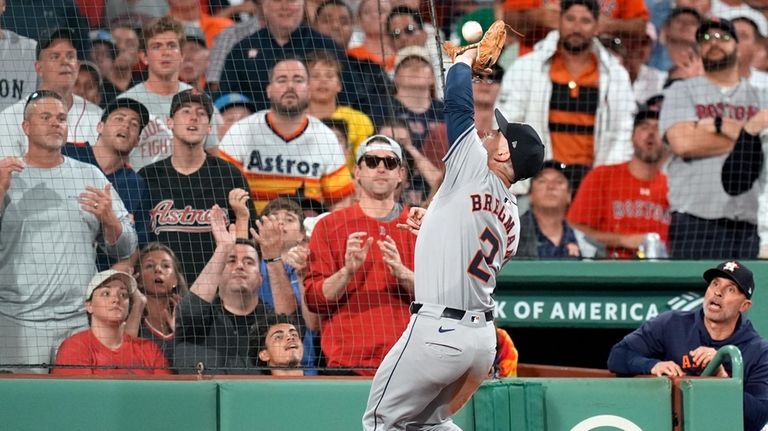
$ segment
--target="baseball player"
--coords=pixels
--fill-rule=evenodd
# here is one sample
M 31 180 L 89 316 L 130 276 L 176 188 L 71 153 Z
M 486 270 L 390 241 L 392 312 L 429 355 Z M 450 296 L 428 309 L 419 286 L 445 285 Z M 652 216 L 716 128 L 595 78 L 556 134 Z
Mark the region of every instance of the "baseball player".
M 478 49 L 470 49 L 457 56 L 447 76 L 445 94 L 445 115 L 450 146 L 444 159 L 446 168 L 444 180 L 422 220 L 415 250 L 415 302 L 411 304 L 411 317 L 405 332 L 384 359 L 375 376 L 363 420 L 364 430 L 460 430 L 449 418 L 462 407 L 488 375 L 495 356 L 496 338 L 493 320 L 495 276 L 516 251 L 519 234 L 519 218 L 516 199 L 509 189 L 514 182 L 531 177 L 539 171 L 543 162 L 544 148 L 539 137 L 529 125 L 508 122 L 499 111 L 495 113 L 499 128 L 498 132 L 481 141 L 475 129 L 472 86 L 472 69 Z

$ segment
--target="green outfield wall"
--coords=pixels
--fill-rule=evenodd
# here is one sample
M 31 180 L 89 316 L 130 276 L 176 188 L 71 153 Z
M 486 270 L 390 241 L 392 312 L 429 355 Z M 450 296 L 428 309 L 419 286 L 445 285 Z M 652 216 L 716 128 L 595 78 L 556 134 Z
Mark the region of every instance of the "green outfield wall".
M 108 380 L 0 378 L 0 423 L 3 430 L 24 431 L 54 430 L 61 431 L 105 430 L 114 431 L 246 431 L 359 431 L 370 383 L 368 379 L 335 379 L 309 378 L 297 380 L 271 379 L 184 381 Z M 673 431 L 673 399 L 675 387 L 667 378 L 532 378 L 486 382 L 456 418 L 456 423 L 466 431 L 639 431 Z M 686 413 L 678 419 L 678 431 L 716 431 L 741 429 L 741 382 L 731 379 L 682 379 L 678 381 L 681 405 Z

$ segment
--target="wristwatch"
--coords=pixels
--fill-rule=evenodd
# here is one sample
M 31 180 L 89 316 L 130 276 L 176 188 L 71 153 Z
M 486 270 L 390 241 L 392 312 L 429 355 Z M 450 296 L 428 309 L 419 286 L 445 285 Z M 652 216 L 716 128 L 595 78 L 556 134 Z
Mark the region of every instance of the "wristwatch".
M 716 116 L 714 119 L 714 123 L 716 134 L 722 134 L 722 132 L 723 118 L 720 116 Z

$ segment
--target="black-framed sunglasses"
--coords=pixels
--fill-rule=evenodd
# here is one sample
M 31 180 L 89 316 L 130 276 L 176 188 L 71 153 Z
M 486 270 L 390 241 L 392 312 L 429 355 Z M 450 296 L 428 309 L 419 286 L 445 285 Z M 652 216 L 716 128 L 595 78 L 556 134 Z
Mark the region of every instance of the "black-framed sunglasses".
M 29 95 L 25 104 L 25 107 L 31 103 L 37 100 L 44 98 L 53 98 L 63 102 L 62 96 L 58 93 L 54 91 L 48 90 L 37 90 Z
M 721 40 L 726 42 L 730 41 L 733 37 L 729 33 L 725 32 L 715 32 L 711 33 L 705 33 L 699 38 L 699 42 L 709 42 L 715 40 Z
M 392 30 L 391 34 L 392 38 L 396 40 L 400 38 L 401 36 L 405 35 L 409 35 L 409 36 L 415 33 L 419 30 L 414 24 L 409 24 L 404 28 L 403 29 L 397 28 L 393 30 Z
M 372 155 L 364 155 L 362 160 L 368 168 L 372 169 L 376 169 L 382 161 L 384 163 L 384 167 L 388 170 L 394 170 L 400 166 L 400 161 L 398 158 L 389 156 L 385 157 L 376 156 Z

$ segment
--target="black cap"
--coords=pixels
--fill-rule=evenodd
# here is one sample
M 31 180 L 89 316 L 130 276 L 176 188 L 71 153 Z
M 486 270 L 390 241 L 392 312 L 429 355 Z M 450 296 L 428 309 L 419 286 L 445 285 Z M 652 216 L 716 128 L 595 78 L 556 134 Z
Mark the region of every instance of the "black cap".
M 171 104 L 170 113 L 171 118 L 184 104 L 191 103 L 198 103 L 202 105 L 206 111 L 210 119 L 213 114 L 213 104 L 211 99 L 209 96 L 194 89 L 189 89 L 180 92 L 173 96 Z
M 665 21 L 668 22 L 672 19 L 680 15 L 687 14 L 694 16 L 697 20 L 701 21 L 702 17 L 700 13 L 696 9 L 689 7 L 676 7 L 671 10 Z
M 650 119 L 655 120 L 659 120 L 659 110 L 651 107 L 645 106 L 641 106 L 637 113 L 635 114 L 633 128 L 636 127 L 644 121 Z
M 68 28 L 60 27 L 62 28 L 54 28 L 42 32 L 38 39 L 38 42 L 36 50 L 36 58 L 40 59 L 41 51 L 49 47 L 54 40 L 63 39 L 69 40 L 74 45 L 75 39 L 74 32 Z
M 715 17 L 710 17 L 702 22 L 698 29 L 696 33 L 696 40 L 700 41 L 704 34 L 706 34 L 710 29 L 714 28 L 722 30 L 728 32 L 733 38 L 738 43 L 738 37 L 736 33 L 734 25 L 728 20 L 723 18 Z
M 515 182 L 533 177 L 541 170 L 544 158 L 544 146 L 539 136 L 536 132 L 530 125 L 522 123 L 512 123 L 508 122 L 499 109 L 495 109 L 495 117 L 500 131 L 508 141 L 509 149 L 511 155 L 513 168 L 515 173 Z
M 723 262 L 715 268 L 711 268 L 704 272 L 703 277 L 708 283 L 716 277 L 723 277 L 732 280 L 745 295 L 749 300 L 752 297 L 754 289 L 754 281 L 752 271 L 739 262 L 734 260 Z
M 121 108 L 125 108 L 133 110 L 139 115 L 140 127 L 140 132 L 150 121 L 148 109 L 140 102 L 130 98 L 125 97 L 115 99 L 109 103 L 107 105 L 104 109 L 101 119 L 102 123 L 106 121 L 111 113 L 116 110 Z

